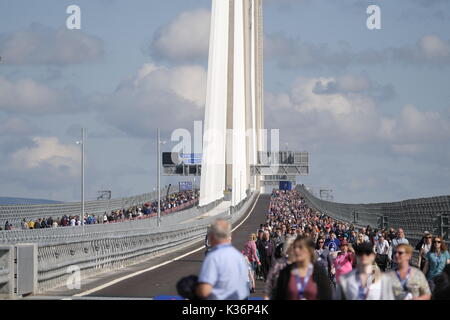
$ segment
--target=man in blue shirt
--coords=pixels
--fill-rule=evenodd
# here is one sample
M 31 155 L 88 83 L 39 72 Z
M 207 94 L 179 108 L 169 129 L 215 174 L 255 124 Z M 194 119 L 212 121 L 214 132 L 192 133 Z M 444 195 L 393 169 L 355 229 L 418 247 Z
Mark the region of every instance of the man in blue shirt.
M 336 234 L 332 231 L 330 234 L 330 238 L 325 242 L 325 246 L 329 249 L 330 252 L 334 252 L 339 250 L 340 244 L 340 240 L 336 238 Z
M 249 287 L 248 266 L 245 261 L 243 255 L 231 245 L 231 225 L 226 221 L 221 219 L 214 222 L 208 230 L 208 237 L 212 249 L 207 255 L 203 263 L 199 277 L 196 292 L 197 296 L 202 299 L 223 300 L 243 300 L 249 298 Z

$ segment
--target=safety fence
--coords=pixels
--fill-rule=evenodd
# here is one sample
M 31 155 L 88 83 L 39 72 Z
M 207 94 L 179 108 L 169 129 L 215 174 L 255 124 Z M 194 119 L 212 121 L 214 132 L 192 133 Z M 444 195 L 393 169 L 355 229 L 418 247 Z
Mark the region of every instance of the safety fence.
M 362 204 L 346 204 L 331 202 L 319 199 L 314 196 L 306 189 L 304 185 L 300 185 L 295 188 L 302 193 L 308 205 L 338 220 L 348 222 L 358 226 L 365 226 L 369 225 L 378 229 L 392 227 L 396 229 L 403 228 L 408 238 L 413 242 L 420 240 L 425 230 L 433 234 L 441 236 L 448 241 L 450 228 L 449 224 L 450 206 L 450 196 L 443 196 L 417 199 L 386 203 Z
M 162 219 L 161 226 L 157 227 L 155 218 L 131 221 L 122 223 L 98 225 L 86 225 L 84 231 L 79 227 L 17 231 L 16 239 L 9 238 L 7 243 L 11 246 L 17 246 L 21 243 L 37 243 L 37 287 L 36 292 L 44 292 L 57 287 L 64 286 L 75 270 L 79 270 L 81 279 L 85 279 L 94 275 L 114 270 L 147 260 L 156 255 L 160 255 L 189 246 L 204 239 L 208 226 L 216 219 L 221 218 L 230 221 L 233 225 L 244 215 L 256 200 L 258 193 L 253 191 L 240 205 L 238 209 L 226 209 L 214 216 L 201 216 L 221 204 L 221 199 L 207 206 L 193 208 L 170 214 Z M 2 270 L 0 257 L 0 279 L 6 279 L 11 270 Z M 183 224 L 179 222 L 189 220 L 194 220 Z
M 47 245 L 40 245 L 38 250 L 38 289 L 42 292 L 65 284 L 69 276 L 72 267 L 80 268 L 81 278 L 86 278 L 95 274 L 106 272 L 117 269 L 146 260 L 154 256 L 163 254 L 186 247 L 204 238 L 208 227 L 215 219 L 222 218 L 228 220 L 233 224 L 241 218 L 248 210 L 251 204 L 255 201 L 257 194 L 253 194 L 245 199 L 245 203 L 240 209 L 233 212 L 226 210 L 216 216 L 208 217 L 185 224 L 174 225 L 168 221 L 159 228 L 137 228 L 98 234 L 92 234 L 90 239 L 86 239 L 78 242 L 62 243 Z M 198 216 L 212 208 L 194 208 L 201 211 L 191 212 L 191 216 Z M 140 223 L 143 221 L 135 221 Z
M 119 237 L 124 234 L 130 235 L 135 233 L 138 234 L 143 231 L 146 232 L 157 228 L 157 217 L 153 216 L 145 219 L 131 219 L 117 223 L 94 224 L 90 225 L 86 224 L 84 228 L 80 226 L 22 230 L 0 231 L 0 244 L 36 243 L 41 246 L 59 243 L 67 243 L 80 242 L 86 240 L 91 240 L 100 239 L 107 235 L 115 236 Z M 158 230 L 170 229 L 184 221 L 197 217 L 210 210 L 222 202 L 219 200 L 204 207 L 194 207 L 184 210 L 168 210 L 165 215 L 161 214 L 161 226 Z
M 54 218 L 61 217 L 65 215 L 70 216 L 75 216 L 80 215 L 81 209 L 81 202 L 74 202 L 72 203 L 34 205 L 6 205 L 0 206 L 0 222 L 3 227 L 6 221 L 7 221 L 15 226 L 20 226 L 20 222 L 24 219 L 33 219 L 53 217 Z M 142 205 L 147 202 L 157 200 L 158 192 L 153 192 L 136 196 L 116 199 L 88 201 L 85 202 L 85 213 L 88 214 L 98 215 L 115 210 L 126 209 L 130 208 L 134 206 Z M 175 193 L 179 192 L 179 186 L 171 186 L 169 190 L 169 187 L 161 189 L 161 198 L 164 198 L 168 191 L 171 193 Z

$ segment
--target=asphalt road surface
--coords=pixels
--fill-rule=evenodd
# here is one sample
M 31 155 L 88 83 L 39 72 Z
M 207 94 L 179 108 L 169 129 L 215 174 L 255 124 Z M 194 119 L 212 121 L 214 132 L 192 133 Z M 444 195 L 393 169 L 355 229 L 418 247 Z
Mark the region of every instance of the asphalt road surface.
M 204 258 L 204 249 L 174 262 L 117 283 L 113 285 L 93 293 L 88 297 L 124 297 L 147 298 L 153 298 L 162 295 L 166 295 L 173 296 L 177 295 L 176 288 L 176 283 L 183 277 L 191 275 L 198 275 Z M 261 195 L 247 220 L 236 230 L 232 233 L 232 243 L 238 250 L 242 250 L 243 246 L 248 239 L 249 234 L 256 232 L 260 224 L 264 223 L 270 201 L 270 195 Z M 263 297 L 262 291 L 263 285 L 262 281 L 257 281 L 256 293 L 251 296 L 256 297 Z M 193 248 L 188 248 L 178 254 L 181 255 L 186 252 L 189 252 Z M 240 221 L 235 224 L 238 225 Z

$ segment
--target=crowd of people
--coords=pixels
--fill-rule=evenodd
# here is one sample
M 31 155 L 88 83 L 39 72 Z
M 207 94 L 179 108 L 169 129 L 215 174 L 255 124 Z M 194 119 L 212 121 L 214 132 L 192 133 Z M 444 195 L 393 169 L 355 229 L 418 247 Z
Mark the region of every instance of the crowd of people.
M 177 286 L 180 295 L 193 299 L 246 299 L 254 292 L 258 281 L 264 282 L 264 298 L 275 300 L 413 300 L 450 299 L 450 256 L 445 243 L 441 237 L 426 232 L 415 248 L 419 251 L 418 259 L 415 259 L 414 250 L 402 229 L 379 230 L 371 227 L 357 228 L 353 224 L 341 222 L 307 206 L 300 192 L 274 190 L 271 196 L 271 201 L 266 220 L 255 233 L 250 235 L 241 252 L 231 246 L 231 227 L 226 220 L 218 220 L 210 228 L 208 235 L 209 247 L 198 278 L 182 279 Z M 193 286 L 193 290 L 179 289 L 188 287 L 187 282 Z
M 251 235 L 242 252 L 251 265 L 250 290 L 254 292 L 255 279 L 264 281 L 265 285 L 264 293 L 265 299 L 346 299 L 353 300 L 430 299 L 433 295 L 438 298 L 450 289 L 450 255 L 442 238 L 426 232 L 421 240 L 415 247 L 419 252 L 418 262 L 413 261 L 414 251 L 402 228 L 385 230 L 369 227 L 358 229 L 350 223 L 339 222 L 324 214 L 307 206 L 299 191 L 288 191 L 274 190 L 266 221 L 255 234 Z
M 158 201 L 157 200 L 137 206 L 138 205 L 125 209 L 114 210 L 108 213 L 98 215 L 85 213 L 84 220 L 84 224 L 87 225 L 108 223 L 119 222 L 127 220 L 138 219 L 148 217 L 157 213 L 158 209 Z M 41 218 L 34 220 L 24 218 L 21 222 L 20 226 L 14 226 L 7 220 L 4 225 L 4 230 L 23 229 L 21 230 L 34 229 L 68 227 L 82 226 L 81 215 L 65 215 L 55 219 L 53 217 Z M 168 195 L 168 196 L 160 200 L 161 214 L 171 209 L 175 210 L 182 205 L 199 199 L 199 194 L 198 189 L 194 191 L 183 191 Z M 1 225 L 0 230 L 2 230 Z

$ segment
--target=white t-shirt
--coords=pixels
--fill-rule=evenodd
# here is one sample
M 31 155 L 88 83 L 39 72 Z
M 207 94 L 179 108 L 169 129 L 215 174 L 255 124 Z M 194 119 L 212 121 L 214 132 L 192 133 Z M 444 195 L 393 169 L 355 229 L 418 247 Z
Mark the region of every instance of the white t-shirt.
M 392 285 L 389 277 L 382 273 L 380 280 L 373 283 L 373 275 L 369 276 L 367 280 L 369 284 L 367 289 L 365 291 L 365 300 L 394 300 Z M 357 274 L 356 270 L 354 270 L 348 274 L 341 276 L 337 291 L 337 297 L 339 301 L 344 296 L 346 300 L 359 300 L 359 282 L 357 279 Z
M 422 248 L 423 250 L 423 257 L 425 257 L 428 252 L 429 252 L 431 248 L 431 244 L 424 244 L 426 243 L 422 244 L 421 250 Z
M 379 254 L 388 254 L 389 248 L 389 244 L 387 240 L 384 240 L 381 244 L 378 240 L 376 243 L 375 248 L 375 252 Z

